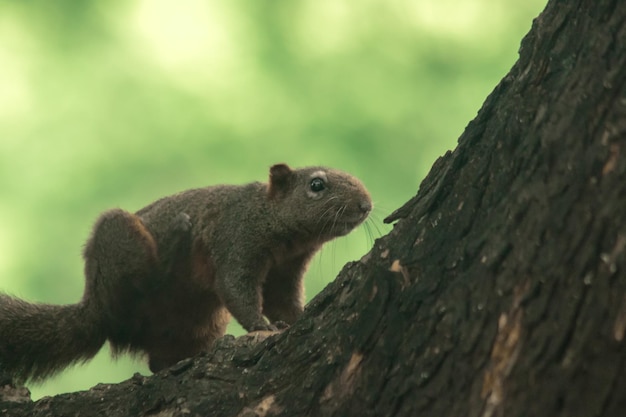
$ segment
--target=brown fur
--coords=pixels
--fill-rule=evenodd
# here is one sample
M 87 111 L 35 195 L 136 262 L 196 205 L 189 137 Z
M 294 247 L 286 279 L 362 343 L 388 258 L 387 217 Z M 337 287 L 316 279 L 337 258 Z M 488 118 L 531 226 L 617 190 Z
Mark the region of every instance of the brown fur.
M 269 184 L 253 183 L 240 186 L 224 185 L 191 190 L 158 200 L 134 214 L 118 209 L 105 212 L 98 220 L 84 250 L 86 284 L 83 299 L 77 305 L 59 306 L 32 304 L 0 294 L 0 367 L 18 380 L 41 379 L 72 363 L 91 358 L 108 338 L 115 353 L 126 351 L 147 353 L 151 370 L 157 371 L 206 349 L 224 333 L 231 313 L 247 331 L 275 329 L 293 323 L 303 311 L 303 276 L 311 258 L 324 242 L 347 233 L 367 218 L 372 206 L 369 194 L 357 179 L 340 171 L 319 167 L 291 170 L 286 164 L 271 167 Z

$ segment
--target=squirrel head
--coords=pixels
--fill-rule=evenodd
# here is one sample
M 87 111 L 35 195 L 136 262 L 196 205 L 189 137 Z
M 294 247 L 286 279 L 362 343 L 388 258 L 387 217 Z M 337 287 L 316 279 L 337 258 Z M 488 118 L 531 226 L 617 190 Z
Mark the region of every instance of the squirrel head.
M 277 219 L 291 230 L 321 241 L 326 241 L 338 236 L 347 234 L 366 219 L 372 209 L 372 203 L 370 195 L 362 183 L 352 175 L 341 171 L 324 167 L 309 167 L 298 169 L 291 169 L 287 164 L 277 164 L 270 168 L 268 192 L 268 199 L 272 202 Z

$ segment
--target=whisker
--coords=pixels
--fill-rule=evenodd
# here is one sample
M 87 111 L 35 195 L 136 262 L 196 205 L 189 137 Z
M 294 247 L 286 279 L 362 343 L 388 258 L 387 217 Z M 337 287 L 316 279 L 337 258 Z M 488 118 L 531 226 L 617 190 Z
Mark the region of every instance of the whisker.
M 364 224 L 364 229 L 366 233 L 366 237 L 368 242 L 368 247 L 373 247 L 375 238 L 374 240 L 373 234 L 371 228 L 371 223 L 370 219 L 367 219 Z
M 337 248 L 336 244 L 337 240 L 336 239 L 332 241 L 332 245 L 331 262 L 332 269 L 335 270 L 336 262 L 336 254 Z
M 333 208 L 333 206 L 328 204 L 332 201 L 332 200 L 339 198 L 336 196 L 332 196 L 326 200 L 322 206 L 323 207 L 320 208 L 325 210 L 318 216 L 317 217 L 317 223 L 318 225 L 320 221 L 324 219 L 327 220 L 327 215 Z M 329 206 L 324 209 L 324 205 L 325 207 L 326 205 L 330 205 Z
M 326 219 L 327 218 L 327 214 L 333 209 L 332 205 L 331 207 L 329 207 L 325 210 L 324 211 L 319 217 L 318 215 L 318 221 L 317 219 L 318 225 L 322 219 Z
M 335 217 L 333 223 L 333 230 L 336 230 L 337 222 L 340 217 L 343 216 L 344 213 L 348 206 L 344 205 L 336 212 Z
M 390 213 L 396 209 L 391 209 L 388 207 L 384 205 L 380 205 L 377 201 L 373 201 L 372 204 L 372 205 L 374 208 L 374 210 L 380 210 L 386 213 Z
M 384 234 L 379 225 L 381 222 L 377 215 L 372 215 L 367 219 L 367 223 L 369 223 L 376 231 L 377 237 L 381 237 Z
M 337 196 L 332 196 L 325 200 L 320 208 L 320 214 L 316 216 L 317 218 L 316 225 L 320 225 L 320 222 L 322 222 L 321 227 L 317 227 L 318 231 L 317 238 L 321 240 L 326 231 L 331 231 L 333 226 L 328 227 L 332 219 L 332 217 L 328 215 L 335 207 L 330 203 L 334 200 L 340 198 Z

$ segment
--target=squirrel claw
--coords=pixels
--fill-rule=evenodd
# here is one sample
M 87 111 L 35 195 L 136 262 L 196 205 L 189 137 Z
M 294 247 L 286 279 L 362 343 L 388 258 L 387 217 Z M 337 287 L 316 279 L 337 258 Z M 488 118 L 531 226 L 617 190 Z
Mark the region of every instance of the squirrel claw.
M 274 322 L 271 324 L 278 330 L 284 330 L 290 327 L 291 326 L 287 323 L 281 320 Z
M 272 324 L 260 324 L 253 326 L 249 331 L 249 332 L 262 331 L 274 331 L 278 330 L 277 327 Z

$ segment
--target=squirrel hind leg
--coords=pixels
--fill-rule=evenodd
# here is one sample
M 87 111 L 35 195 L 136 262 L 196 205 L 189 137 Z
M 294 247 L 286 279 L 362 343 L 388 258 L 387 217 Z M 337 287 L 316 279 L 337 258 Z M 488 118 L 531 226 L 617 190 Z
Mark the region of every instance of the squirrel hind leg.
M 104 266 L 117 271 L 131 270 L 143 263 L 156 261 L 157 255 L 156 241 L 138 216 L 120 209 L 114 209 L 105 212 L 99 217 L 93 228 L 92 234 L 85 246 L 83 256 L 87 262 L 97 261 L 100 267 Z
M 156 235 L 160 272 L 166 279 L 174 274 L 178 268 L 180 262 L 188 256 L 191 250 L 192 237 L 191 234 L 192 223 L 189 215 L 184 212 L 179 212 L 171 221 L 167 226 L 163 235 Z
M 144 292 L 151 284 L 151 279 L 157 266 L 157 248 L 155 240 L 138 216 L 120 209 L 108 210 L 100 216 L 95 225 L 91 236 L 85 246 L 83 253 L 85 264 L 86 287 L 84 297 L 86 301 L 97 300 L 104 306 L 120 305 L 125 304 L 125 300 L 137 291 Z
M 149 369 L 154 373 L 169 367 L 186 358 L 192 357 L 202 352 L 208 352 L 216 340 L 224 335 L 231 317 L 227 310 L 221 306 L 213 309 L 205 316 L 206 322 L 197 327 L 184 329 L 182 333 L 167 332 L 160 338 L 155 338 L 149 347 L 145 349 L 148 355 L 148 361 Z
M 152 235 L 138 216 L 121 209 L 113 209 L 102 213 L 94 225 L 92 234 L 85 247 L 83 253 L 84 259 L 103 254 L 110 255 L 113 249 L 118 248 L 117 253 L 127 249 L 135 250 L 139 249 L 143 252 L 148 251 L 152 256 L 156 257 L 156 243 Z

